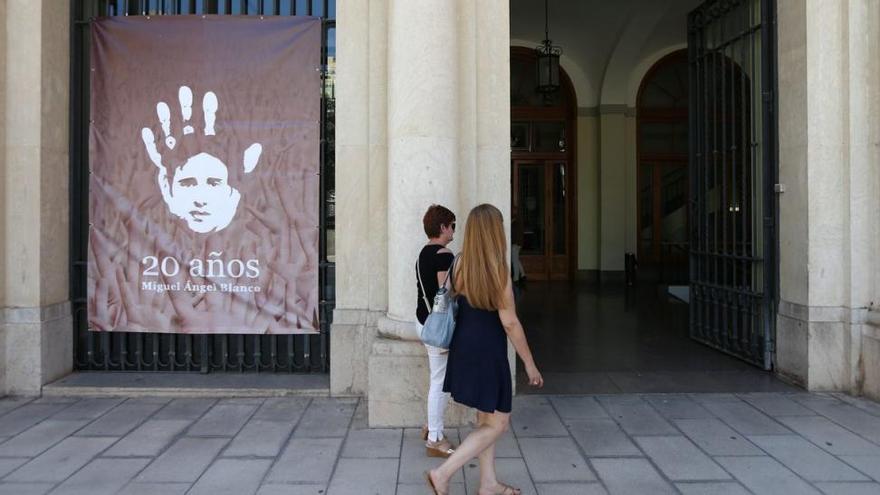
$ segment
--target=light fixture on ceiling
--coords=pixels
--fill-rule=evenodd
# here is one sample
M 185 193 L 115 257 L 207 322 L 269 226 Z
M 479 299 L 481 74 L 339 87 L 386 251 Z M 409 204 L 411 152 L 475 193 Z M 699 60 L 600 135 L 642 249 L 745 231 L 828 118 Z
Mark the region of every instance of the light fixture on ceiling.
M 549 9 L 548 4 L 549 0 L 545 0 L 545 38 L 540 46 L 536 48 L 537 56 L 537 80 L 538 84 L 536 89 L 538 93 L 549 94 L 558 91 L 560 87 L 560 73 L 559 62 L 562 51 L 561 47 L 553 45 L 549 37 Z

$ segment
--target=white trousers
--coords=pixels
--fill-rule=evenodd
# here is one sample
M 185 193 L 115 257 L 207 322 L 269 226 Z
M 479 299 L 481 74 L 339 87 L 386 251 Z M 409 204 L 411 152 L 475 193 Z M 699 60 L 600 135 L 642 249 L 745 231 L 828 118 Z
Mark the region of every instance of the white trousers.
M 448 350 L 436 347 L 425 345 L 429 360 L 430 382 L 427 401 L 429 440 L 437 441 L 443 438 L 444 420 L 444 415 L 449 395 L 442 390 L 444 382 L 448 357 Z M 418 335 L 421 335 L 422 325 L 416 320 L 416 328 Z

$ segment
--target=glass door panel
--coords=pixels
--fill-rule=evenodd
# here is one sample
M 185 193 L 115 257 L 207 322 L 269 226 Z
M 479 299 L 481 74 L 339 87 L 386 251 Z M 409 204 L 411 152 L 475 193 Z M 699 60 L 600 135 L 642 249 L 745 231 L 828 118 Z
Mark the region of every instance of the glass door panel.
M 553 231 L 553 254 L 558 255 L 563 255 L 567 254 L 567 247 L 568 243 L 567 228 L 568 223 L 567 210 L 566 166 L 566 162 L 557 162 L 552 164 L 551 168 L 553 188 L 552 209 Z
M 545 175 L 543 163 L 524 163 L 517 166 L 517 188 L 518 197 L 517 212 L 522 228 L 522 245 L 521 254 L 526 255 L 546 255 L 545 186 Z

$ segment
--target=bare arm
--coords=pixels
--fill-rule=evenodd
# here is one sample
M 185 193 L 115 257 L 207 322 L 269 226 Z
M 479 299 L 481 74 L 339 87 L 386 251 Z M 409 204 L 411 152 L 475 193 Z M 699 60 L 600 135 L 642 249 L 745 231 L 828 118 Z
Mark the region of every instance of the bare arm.
M 529 379 L 530 384 L 540 387 L 543 387 L 543 379 L 535 363 L 532 355 L 522 326 L 517 316 L 511 281 L 509 279 L 505 288 L 504 303 L 504 307 L 499 310 L 499 316 L 505 331 L 520 358 L 524 362 Z

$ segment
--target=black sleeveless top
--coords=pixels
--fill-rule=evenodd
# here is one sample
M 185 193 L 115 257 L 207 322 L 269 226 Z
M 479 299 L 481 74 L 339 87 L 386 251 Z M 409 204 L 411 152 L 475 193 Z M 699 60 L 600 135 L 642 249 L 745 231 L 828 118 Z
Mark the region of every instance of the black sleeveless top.
M 452 264 L 455 256 L 451 253 L 437 253 L 445 247 L 441 245 L 430 244 L 423 247 L 419 255 L 418 261 L 418 265 L 420 272 L 421 280 L 424 284 L 424 289 L 419 282 L 419 273 L 416 277 L 417 293 L 418 299 L 416 303 L 416 315 L 419 322 L 423 325 L 429 313 L 429 310 L 424 302 L 423 295 L 427 297 L 427 305 L 432 305 L 437 292 L 439 288 L 437 277 L 437 272 L 446 272 Z

